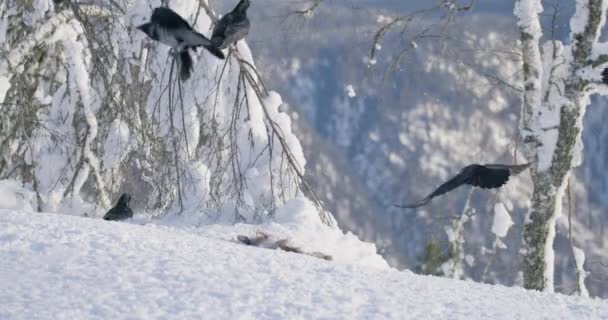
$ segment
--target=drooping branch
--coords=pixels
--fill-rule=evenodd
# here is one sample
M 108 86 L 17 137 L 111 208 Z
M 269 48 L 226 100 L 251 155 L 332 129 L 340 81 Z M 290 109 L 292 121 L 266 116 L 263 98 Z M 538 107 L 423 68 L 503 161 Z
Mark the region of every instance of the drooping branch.
M 312 199 L 318 211 L 319 216 L 322 222 L 329 226 L 334 226 L 335 222 L 331 216 L 331 215 L 324 207 L 322 202 L 311 186 L 309 185 L 304 176 L 304 169 L 300 163 L 299 164 L 286 140 L 283 130 L 270 114 L 264 100 L 268 95 L 264 85 L 256 70 L 251 64 L 239 58 L 242 70 L 247 70 L 245 73 L 245 77 L 254 90 L 263 110 L 266 119 L 270 125 L 273 137 L 276 137 L 282 147 L 282 151 L 286 156 L 291 169 L 294 171 L 302 185 L 313 199 Z

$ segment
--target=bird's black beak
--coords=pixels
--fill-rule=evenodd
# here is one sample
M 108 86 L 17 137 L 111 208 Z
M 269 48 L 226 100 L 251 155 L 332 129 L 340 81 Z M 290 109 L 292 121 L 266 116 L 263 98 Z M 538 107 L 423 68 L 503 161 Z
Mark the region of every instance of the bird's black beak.
M 140 25 L 136 27 L 139 30 L 145 33 L 147 33 L 148 27 L 150 24 L 151 23 L 146 23 L 141 25 Z

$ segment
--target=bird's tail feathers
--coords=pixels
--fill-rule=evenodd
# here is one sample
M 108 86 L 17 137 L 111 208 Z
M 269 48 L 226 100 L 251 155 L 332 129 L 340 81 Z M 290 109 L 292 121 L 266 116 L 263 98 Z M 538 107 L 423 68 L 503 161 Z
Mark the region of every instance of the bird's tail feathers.
M 213 45 L 205 45 L 207 46 L 202 46 L 206 49 L 212 54 L 218 58 L 221 59 L 225 59 L 225 56 L 221 49 Z
M 417 208 L 425 205 L 429 203 L 432 198 L 433 197 L 427 197 L 423 199 L 422 199 L 415 203 L 411 204 L 394 204 L 393 206 L 400 208 L 409 209 Z
M 533 163 L 534 162 L 532 162 L 528 163 L 519 165 L 513 165 L 510 169 L 512 175 L 517 175 L 529 168 Z
M 211 44 L 211 42 L 208 38 L 194 30 L 189 30 L 180 34 L 181 37 L 183 37 L 185 42 L 191 46 L 206 46 Z
M 187 42 L 193 47 L 202 46 L 215 56 L 220 59 L 224 59 L 225 57 L 222 51 L 213 44 L 212 41 L 203 35 L 193 30 L 186 36 L 188 37 Z
M 188 51 L 187 50 L 183 50 L 179 55 L 180 69 L 180 77 L 182 81 L 184 81 L 190 78 L 193 67 L 193 62 L 191 57 Z

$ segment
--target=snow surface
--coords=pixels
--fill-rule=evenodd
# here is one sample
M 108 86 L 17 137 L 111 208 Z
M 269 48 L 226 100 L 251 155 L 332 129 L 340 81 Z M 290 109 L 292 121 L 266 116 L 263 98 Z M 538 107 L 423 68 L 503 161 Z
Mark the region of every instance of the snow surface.
M 18 211 L 0 210 L 0 283 L 0 319 L 147 319 L 168 318 L 191 319 L 283 319 L 344 318 L 387 319 L 391 318 L 430 319 L 608 319 L 608 302 L 600 300 L 465 282 L 337 262 L 330 262 L 299 254 L 244 246 L 233 242 L 240 226 L 219 232 L 203 228 L 187 228 L 114 222 L 72 216 L 41 213 L 36 215 Z

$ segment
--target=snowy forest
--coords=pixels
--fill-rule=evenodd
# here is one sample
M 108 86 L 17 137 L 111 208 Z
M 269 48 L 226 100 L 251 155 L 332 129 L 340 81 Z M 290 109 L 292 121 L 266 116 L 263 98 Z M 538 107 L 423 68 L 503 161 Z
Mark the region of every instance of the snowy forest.
M 175 274 L 158 277 L 167 281 L 166 292 L 184 292 L 178 272 L 203 273 L 193 283 L 216 277 L 193 246 L 212 251 L 207 261 L 224 261 L 224 277 L 240 259 L 252 259 L 261 265 L 233 269 L 245 289 L 251 280 L 240 273 L 274 270 L 296 297 L 302 282 L 314 289 L 325 276 L 322 263 L 332 265 L 328 274 L 367 273 L 369 268 L 400 279 L 398 274 L 432 276 L 410 279 L 443 288 L 468 280 L 486 287 L 462 287 L 472 293 L 490 286 L 519 287 L 557 296 L 542 296 L 558 317 L 594 318 L 608 317 L 608 180 L 608 99 L 608 0 L 418 0 L 412 1 L 312 0 L 3 0 L 0 4 L 0 217 L 0 258 L 11 263 L 0 267 L 0 279 L 10 285 L 0 295 L 0 319 L 55 318 L 115 318 L 120 308 L 64 312 L 65 301 L 45 301 L 58 309 L 41 318 L 45 303 L 28 310 L 37 289 L 54 296 L 50 279 L 65 278 L 63 287 L 79 290 L 100 284 L 94 299 L 115 288 L 96 277 L 108 261 L 93 256 L 107 250 L 120 262 L 119 249 L 141 251 L 125 261 L 124 267 L 140 270 L 135 279 L 145 274 L 146 266 L 136 265 L 135 259 L 151 259 L 164 266 L 174 263 L 170 253 L 194 263 L 175 266 Z M 233 304 L 230 314 L 214 303 L 206 306 L 211 317 L 294 318 L 402 318 L 398 305 L 349 313 L 361 304 L 350 297 L 331 314 L 332 299 L 322 301 L 329 306 L 310 309 L 312 303 L 244 313 Z M 171 304 L 164 315 L 143 308 L 137 317 L 149 318 L 201 316 L 196 309 Z M 519 299 L 511 305 L 480 307 L 481 312 L 496 312 L 507 319 L 534 315 L 507 312 L 542 312 L 529 306 L 516 311 Z M 306 265 L 322 276 L 304 272 L 290 284 L 287 269 L 298 268 L 294 255 L 306 256 Z M 421 318 L 471 317 L 467 310 L 446 310 L 436 314 L 420 309 Z M 45 270 L 64 259 L 63 271 L 20 273 L 23 266 L 31 263 Z M 392 299 L 373 287 L 370 299 Z M 71 282 L 70 270 L 82 270 L 81 281 Z M 466 174 L 473 163 L 488 171 Z M 489 186 L 484 182 L 503 174 L 499 184 Z M 266 258 L 267 251 L 293 254 Z M 239 304 L 265 304 L 239 297 Z M 201 295 L 221 296 L 219 287 Z M 249 251 L 248 245 L 278 250 Z M 337 301 L 344 297 L 322 286 Z M 111 218 L 119 207 L 128 215 Z M 570 313 L 559 314 L 559 305 L 566 305 Z M 27 283 L 43 283 L 34 291 Z M 112 245 L 98 245 L 105 236 Z M 226 287 L 240 287 L 236 279 Z M 66 244 L 72 240 L 80 250 Z

